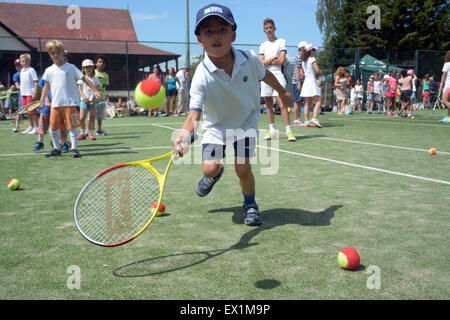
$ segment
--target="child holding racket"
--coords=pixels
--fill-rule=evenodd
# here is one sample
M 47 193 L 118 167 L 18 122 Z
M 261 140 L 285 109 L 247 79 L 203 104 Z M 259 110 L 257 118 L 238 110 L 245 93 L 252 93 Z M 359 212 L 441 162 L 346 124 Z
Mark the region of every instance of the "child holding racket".
M 64 56 L 64 47 L 61 41 L 55 40 L 51 40 L 46 43 L 46 48 L 54 64 L 46 69 L 42 78 L 46 81 L 40 100 L 42 104 L 47 97 L 50 90 L 53 98 L 50 119 L 50 128 L 52 132 L 53 149 L 45 155 L 48 157 L 61 156 L 60 143 L 60 130 L 69 129 L 70 137 L 72 148 L 72 157 L 77 158 L 81 156 L 77 149 L 78 144 L 77 133 L 77 129 L 80 125 L 79 116 L 77 108 L 79 104 L 79 95 L 77 85 L 77 81 L 81 79 L 86 82 L 93 91 L 96 98 L 99 99 L 102 95 L 89 77 L 82 74 L 80 70 L 66 60 Z
M 20 54 L 20 62 L 21 66 L 20 77 L 21 101 L 21 105 L 24 106 L 36 100 L 38 78 L 35 69 L 31 67 L 31 54 Z M 30 127 L 21 134 L 28 134 L 32 135 L 37 134 L 38 119 L 36 110 L 32 110 L 27 113 L 29 121 Z
M 198 42 L 205 50 L 205 58 L 199 65 L 193 77 L 190 93 L 190 111 L 187 118 L 182 125 L 180 135 L 174 142 L 174 148 L 180 148 L 180 143 L 195 129 L 195 125 L 203 113 L 202 168 L 204 176 L 197 184 L 196 192 L 200 196 L 206 196 L 223 174 L 224 166 L 220 163 L 224 156 L 226 144 L 233 144 L 235 152 L 235 171 L 239 179 L 244 201 L 245 224 L 253 226 L 261 225 L 262 221 L 255 199 L 255 181 L 252 171 L 250 160 L 254 155 L 260 110 L 260 81 L 264 81 L 278 92 L 285 105 L 292 103 L 292 96 L 283 87 L 271 72 L 267 70 L 254 52 L 235 49 L 232 45 L 236 38 L 236 24 L 230 9 L 221 5 L 211 4 L 199 10 L 197 14 L 195 32 Z M 181 157 L 186 150 L 182 149 L 179 154 Z

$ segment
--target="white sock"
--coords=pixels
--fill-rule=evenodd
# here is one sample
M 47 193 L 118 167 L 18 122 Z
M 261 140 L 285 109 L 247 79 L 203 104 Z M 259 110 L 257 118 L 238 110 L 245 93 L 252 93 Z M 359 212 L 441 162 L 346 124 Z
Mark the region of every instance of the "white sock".
M 275 130 L 275 125 L 273 124 L 269 124 L 269 128 L 271 132 L 274 132 Z
M 292 132 L 291 127 L 292 126 L 286 126 L 286 133 Z
M 70 137 L 72 148 L 73 149 L 77 149 L 78 147 L 78 140 L 77 138 L 78 132 L 77 128 L 75 128 L 70 130 Z
M 51 132 L 51 136 L 54 148 L 58 150 L 60 150 L 61 147 L 60 142 L 60 130 L 52 130 Z
M 43 135 L 38 135 L 38 142 L 43 143 L 44 137 Z

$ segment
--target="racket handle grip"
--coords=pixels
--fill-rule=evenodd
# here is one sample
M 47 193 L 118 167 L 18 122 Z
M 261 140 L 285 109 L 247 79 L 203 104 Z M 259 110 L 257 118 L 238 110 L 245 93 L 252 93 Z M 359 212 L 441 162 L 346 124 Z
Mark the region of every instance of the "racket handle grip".
M 196 139 L 197 141 L 198 135 L 194 134 L 196 133 L 192 131 L 193 132 L 190 132 L 188 136 L 184 138 L 184 140 L 179 143 L 179 147 L 182 148 L 184 144 L 188 143 L 189 145 L 192 144 Z M 175 150 L 173 151 L 177 153 L 181 150 L 177 149 L 179 150 Z

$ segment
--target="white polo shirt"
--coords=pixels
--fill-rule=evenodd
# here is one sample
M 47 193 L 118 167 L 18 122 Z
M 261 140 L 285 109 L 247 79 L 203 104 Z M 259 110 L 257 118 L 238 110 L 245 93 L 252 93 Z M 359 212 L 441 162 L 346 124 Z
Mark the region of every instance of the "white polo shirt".
M 193 78 L 190 91 L 190 110 L 197 110 L 202 111 L 203 115 L 202 131 L 203 135 L 202 144 L 225 144 L 234 142 L 243 138 L 234 134 L 236 129 L 241 129 L 245 132 L 250 129 L 257 134 L 257 126 L 260 114 L 260 82 L 265 78 L 266 70 L 256 54 L 252 51 L 237 50 L 232 47 L 235 59 L 231 78 L 223 69 L 216 68 L 206 53 L 203 61 L 198 65 Z

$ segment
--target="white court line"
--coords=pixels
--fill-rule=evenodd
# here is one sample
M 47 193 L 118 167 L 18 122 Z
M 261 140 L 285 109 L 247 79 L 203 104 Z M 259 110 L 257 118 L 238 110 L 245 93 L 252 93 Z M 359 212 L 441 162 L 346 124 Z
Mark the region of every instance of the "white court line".
M 341 139 L 326 137 L 318 137 L 316 138 L 327 140 L 331 140 L 336 141 L 353 143 L 358 144 L 372 145 L 375 146 L 392 148 L 397 149 L 409 150 L 414 151 L 429 152 L 429 150 L 423 149 L 413 148 L 409 147 L 405 147 L 389 145 L 374 143 L 360 141 L 352 140 Z M 438 151 L 439 155 L 440 154 L 450 155 L 450 152 Z
M 87 150 L 81 149 L 81 154 L 86 153 L 97 152 L 104 151 L 102 152 L 121 151 L 129 151 L 142 150 L 163 149 L 169 149 L 172 147 L 170 146 L 154 146 L 156 147 L 151 147 L 131 148 L 123 148 L 109 149 L 105 149 Z M 44 155 L 44 153 L 37 153 L 33 152 L 35 153 L 27 153 L 7 154 L 0 154 L 0 157 L 6 157 L 23 156 Z
M 295 152 L 274 148 L 258 145 L 258 147 L 289 154 L 310 158 L 312 159 L 326 161 L 338 164 L 365 169 L 375 171 L 387 173 L 407 177 L 426 181 L 445 184 L 450 185 L 450 181 L 441 180 L 430 178 L 413 175 L 397 172 L 389 170 L 372 167 L 355 164 L 336 160 L 328 158 L 314 156 L 301 153 Z
M 450 185 L 450 181 L 441 180 L 430 178 L 413 175 L 397 172 L 389 170 L 372 167 L 355 164 L 332 159 L 328 158 L 314 156 L 301 153 L 284 150 L 260 145 L 257 146 L 260 148 L 269 149 L 269 150 L 281 152 L 294 155 L 305 157 L 317 160 L 326 161 L 338 164 L 354 167 L 375 171 L 396 175 L 412 178 L 420 180 L 438 183 Z M 153 124 L 156 126 L 172 130 L 178 130 L 173 128 L 161 125 Z
M 369 123 L 380 123 L 385 124 L 400 125 L 419 126 L 427 126 L 443 128 L 450 128 L 450 125 L 435 125 L 431 124 L 415 123 L 404 123 L 397 121 L 393 121 L 385 120 L 387 121 L 382 120 L 378 120 L 374 119 L 375 120 L 368 120 L 348 119 L 340 118 L 326 118 L 329 120 L 351 121 L 355 121 Z

